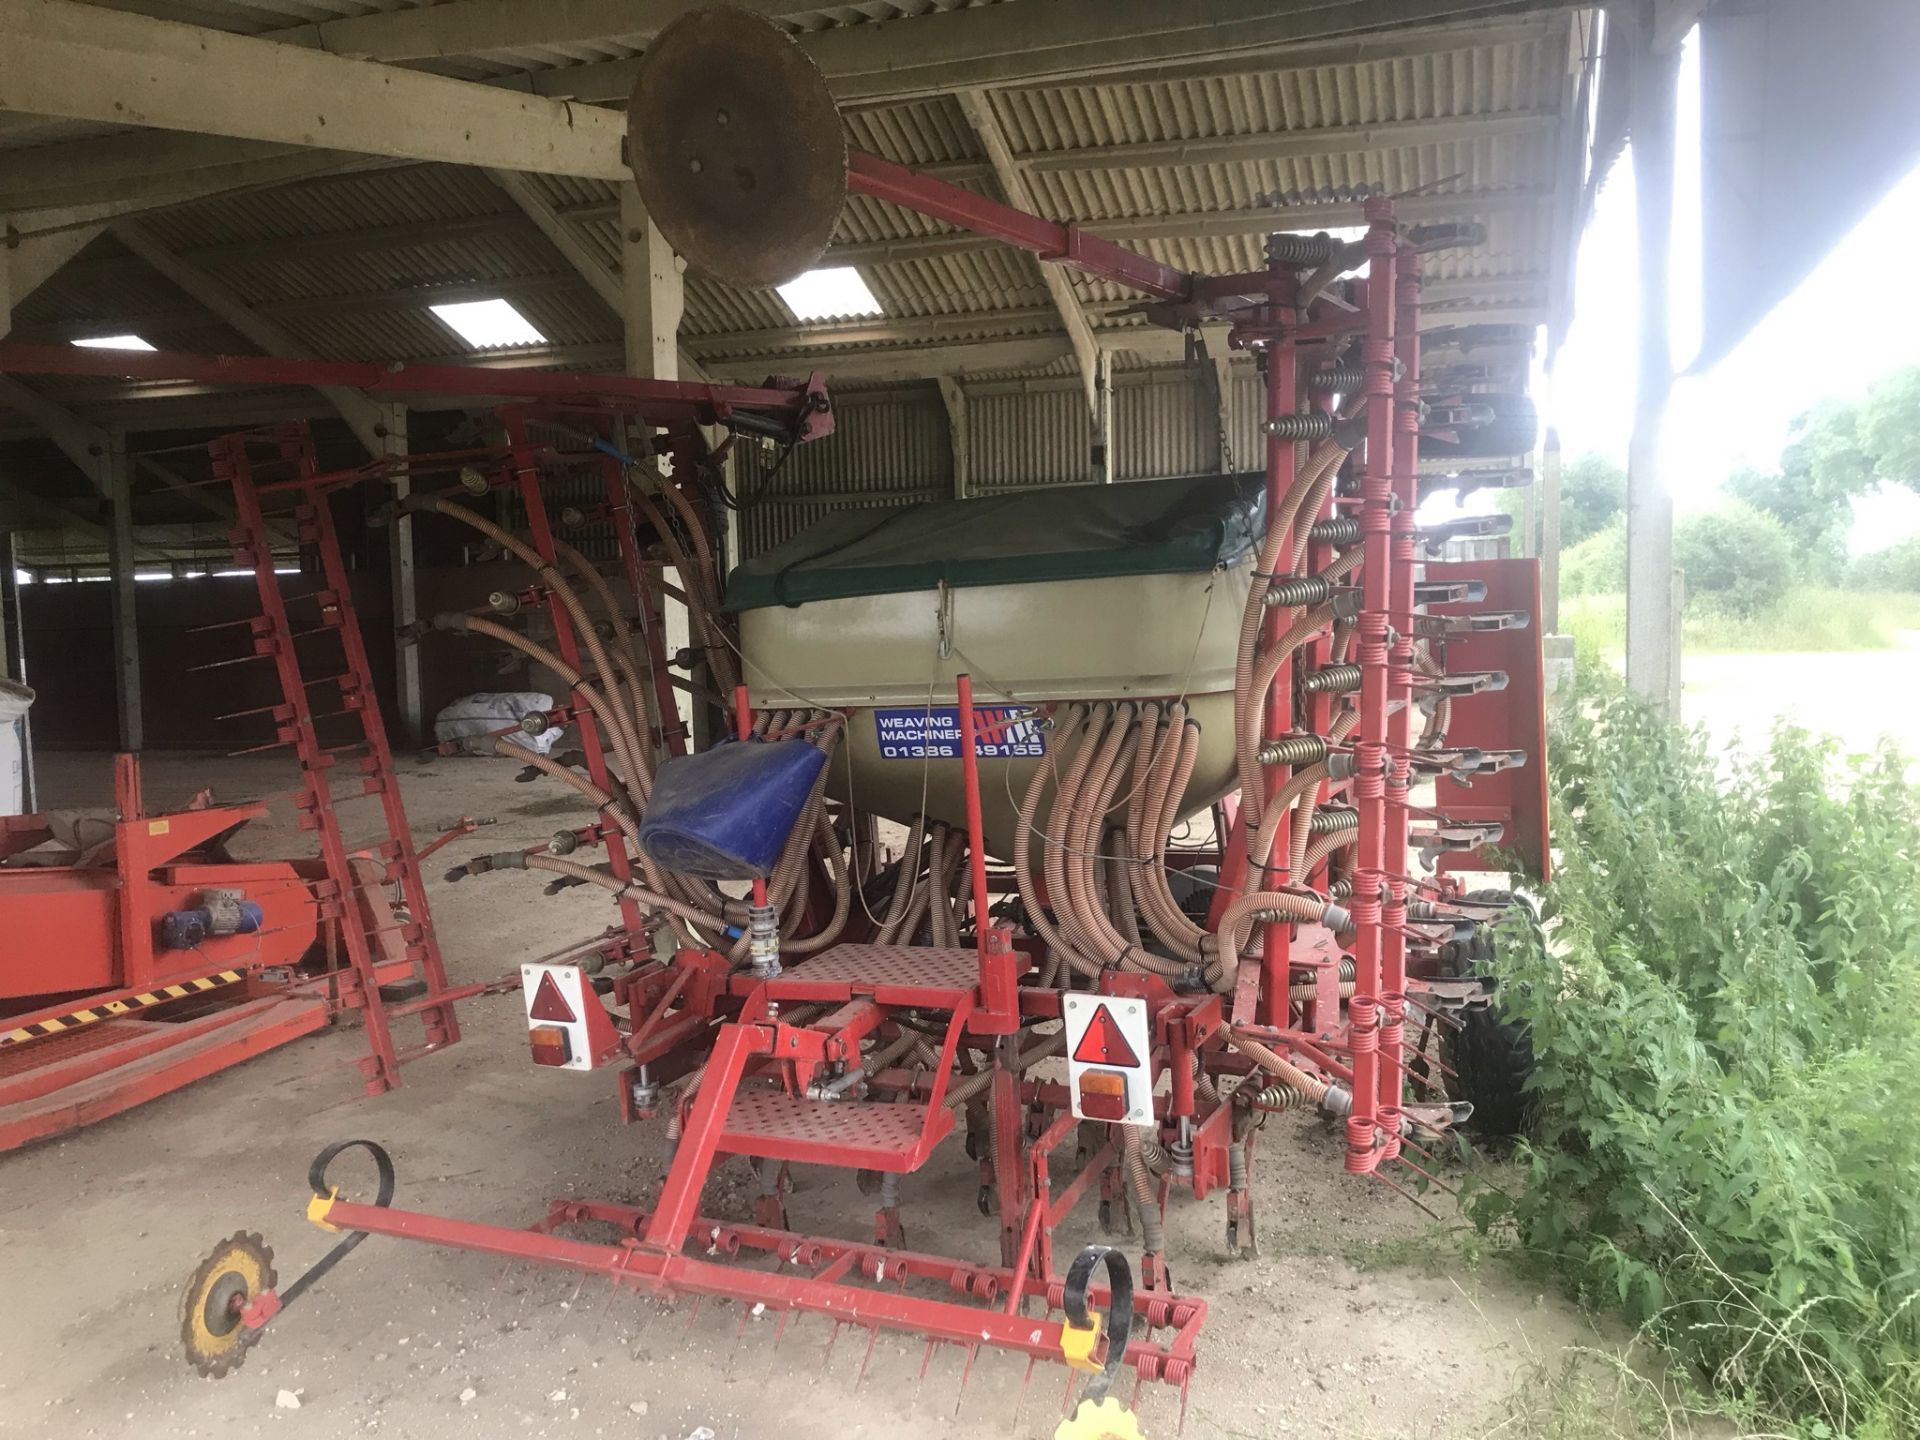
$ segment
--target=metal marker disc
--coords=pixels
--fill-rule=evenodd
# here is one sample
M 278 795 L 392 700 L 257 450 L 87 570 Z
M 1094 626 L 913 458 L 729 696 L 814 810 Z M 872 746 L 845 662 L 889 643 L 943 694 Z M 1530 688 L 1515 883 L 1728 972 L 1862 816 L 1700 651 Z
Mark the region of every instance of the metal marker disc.
M 832 237 L 847 192 L 846 138 L 825 77 L 796 42 L 768 20 L 740 9 L 718 6 L 688 12 L 661 32 L 644 56 L 628 106 L 628 162 L 652 220 L 693 270 L 740 287 L 765 287 L 787 282 L 817 263 Z

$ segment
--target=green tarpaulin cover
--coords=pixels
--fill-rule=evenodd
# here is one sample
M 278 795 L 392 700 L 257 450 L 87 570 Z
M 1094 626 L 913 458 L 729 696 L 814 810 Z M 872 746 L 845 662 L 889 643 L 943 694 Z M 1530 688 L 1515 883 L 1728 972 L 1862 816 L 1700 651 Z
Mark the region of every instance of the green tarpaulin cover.
M 725 608 L 735 611 L 847 597 L 930 590 L 941 582 L 960 587 L 1112 576 L 1205 571 L 1238 560 L 1256 547 L 1264 527 L 1264 493 L 1260 474 L 1195 476 L 1137 482 L 1050 487 L 990 498 L 922 503 L 896 509 L 833 513 L 794 538 L 736 568 L 729 580 Z

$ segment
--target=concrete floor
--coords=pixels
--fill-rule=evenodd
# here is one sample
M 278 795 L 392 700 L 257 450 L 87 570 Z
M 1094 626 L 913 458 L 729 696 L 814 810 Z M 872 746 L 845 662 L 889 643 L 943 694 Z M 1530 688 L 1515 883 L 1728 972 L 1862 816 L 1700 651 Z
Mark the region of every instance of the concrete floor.
M 848 1333 L 827 1357 L 828 1324 L 796 1320 L 775 1348 L 776 1319 L 745 1317 L 732 1305 L 666 1307 L 556 1272 L 374 1238 L 272 1325 L 240 1371 L 217 1383 L 195 1377 L 179 1358 L 179 1289 L 202 1255 L 224 1235 L 258 1229 L 275 1248 L 283 1285 L 331 1244 L 303 1219 L 306 1163 L 323 1144 L 351 1135 L 379 1139 L 397 1159 L 401 1205 L 510 1224 L 533 1219 L 555 1194 L 647 1202 L 664 1172 L 658 1126 L 620 1128 L 607 1078 L 535 1069 L 527 1059 L 517 995 L 464 1005 L 462 1044 L 410 1067 L 403 1090 L 364 1100 L 351 1063 L 362 1047 L 352 1027 L 320 1034 L 93 1128 L 0 1159 L 0 1436 L 393 1436 L 474 1440 L 500 1435 L 764 1438 L 1050 1436 L 1064 1372 L 1041 1370 L 1023 1399 L 1021 1361 L 984 1355 L 960 1395 L 961 1352 L 938 1350 L 921 1380 L 922 1344 L 881 1337 L 864 1385 L 854 1388 L 866 1337 Z M 1471 1433 L 1528 1362 L 1588 1336 L 1581 1318 L 1492 1265 L 1460 1274 L 1457 1248 L 1406 1200 L 1340 1174 L 1340 1144 L 1314 1122 L 1280 1117 L 1261 1146 L 1255 1184 L 1264 1256 L 1226 1261 L 1218 1203 L 1176 1205 L 1168 1224 L 1176 1281 L 1213 1306 L 1186 1431 L 1193 1436 L 1440 1436 Z M 453 886 L 430 881 L 440 935 L 455 981 L 494 977 L 528 956 L 606 925 L 611 907 L 584 889 L 543 900 L 531 876 L 499 874 Z M 513 781 L 504 762 L 400 762 L 419 839 L 464 812 L 499 821 L 445 855 L 530 844 L 575 816 L 569 800 Z M 912 1246 L 988 1259 L 995 1242 L 973 1207 L 977 1175 L 954 1141 L 904 1187 L 905 1221 Z M 146 765 L 150 803 L 177 802 L 209 782 L 224 800 L 263 794 L 293 778 L 280 764 L 164 755 Z M 802 1171 L 790 1210 L 796 1227 L 851 1236 L 868 1234 L 870 1206 L 841 1175 Z M 101 804 L 110 789 L 108 756 L 47 755 L 42 790 L 51 804 Z M 752 1190 L 742 1161 L 719 1173 L 703 1203 L 710 1214 L 749 1216 Z M 297 849 L 283 802 L 243 837 L 243 853 L 264 856 Z M 1174 1434 L 1178 1395 L 1153 1386 L 1140 1407 L 1149 1434 Z M 1089 1205 L 1061 1243 L 1097 1238 Z M 281 1389 L 299 1396 L 298 1411 L 275 1406 Z

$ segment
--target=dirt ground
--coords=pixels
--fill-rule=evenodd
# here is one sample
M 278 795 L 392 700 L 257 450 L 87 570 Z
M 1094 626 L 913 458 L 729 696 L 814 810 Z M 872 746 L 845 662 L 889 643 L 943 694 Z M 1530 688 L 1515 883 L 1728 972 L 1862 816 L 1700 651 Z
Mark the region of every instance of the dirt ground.
M 619 1127 L 607 1077 L 538 1070 L 528 1063 L 517 995 L 464 1005 L 462 1044 L 409 1067 L 401 1091 L 365 1100 L 351 1064 L 361 1045 L 353 1028 L 322 1033 L 77 1134 L 0 1158 L 0 1435 L 133 1437 L 382 1435 L 457 1440 L 549 1435 L 732 1440 L 1048 1436 L 1057 1422 L 1064 1371 L 1043 1368 L 1023 1393 L 1024 1362 L 983 1354 L 962 1393 L 960 1350 L 936 1350 L 922 1379 L 923 1344 L 882 1335 L 856 1389 L 866 1337 L 812 1317 L 794 1320 L 776 1348 L 777 1317 L 746 1317 L 733 1305 L 665 1306 L 552 1271 L 375 1237 L 273 1323 L 240 1371 L 219 1382 L 198 1379 L 179 1358 L 177 1299 L 187 1275 L 218 1239 L 256 1229 L 273 1245 L 283 1286 L 328 1248 L 330 1238 L 304 1222 L 306 1163 L 323 1144 L 351 1135 L 378 1139 L 396 1157 L 400 1205 L 495 1222 L 530 1222 L 556 1194 L 648 1202 L 664 1171 L 658 1126 Z M 1176 1283 L 1211 1304 L 1185 1433 L 1198 1437 L 1473 1435 L 1528 1361 L 1591 1338 L 1585 1318 L 1519 1283 L 1503 1264 L 1461 1267 L 1456 1243 L 1386 1187 L 1344 1177 L 1337 1140 L 1312 1121 L 1278 1117 L 1261 1145 L 1254 1183 L 1263 1252 L 1256 1261 L 1227 1261 L 1220 1203 L 1175 1205 L 1168 1225 Z M 608 923 L 609 906 L 583 889 L 545 900 L 524 873 L 446 885 L 435 862 L 429 883 L 443 947 L 456 982 L 485 978 Z M 499 822 L 441 852 L 448 858 L 531 843 L 572 819 L 570 804 L 490 761 L 401 762 L 406 797 L 421 840 L 464 812 Z M 989 1259 L 994 1240 L 974 1209 L 976 1175 L 954 1142 L 904 1185 L 905 1224 L 913 1247 Z M 177 803 L 205 783 L 231 801 L 291 786 L 281 765 L 158 755 L 146 764 L 149 804 Z M 865 1238 L 871 1210 L 847 1177 L 806 1169 L 789 1204 L 796 1228 Z M 41 762 L 42 795 L 50 805 L 103 804 L 111 788 L 108 756 L 48 755 Z M 246 856 L 299 853 L 284 796 L 237 848 Z M 709 1189 L 706 1212 L 748 1217 L 751 1191 L 743 1161 L 733 1160 Z M 1172 1436 L 1180 1416 L 1177 1392 L 1154 1385 L 1139 1406 L 1149 1436 Z M 1061 1246 L 1098 1238 L 1090 1205 Z

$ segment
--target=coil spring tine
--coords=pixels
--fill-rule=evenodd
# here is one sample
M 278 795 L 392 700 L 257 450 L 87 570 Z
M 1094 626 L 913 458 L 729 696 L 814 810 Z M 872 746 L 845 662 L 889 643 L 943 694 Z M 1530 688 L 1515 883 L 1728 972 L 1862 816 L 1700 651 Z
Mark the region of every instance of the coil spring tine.
M 1328 438 L 1332 435 L 1335 421 L 1333 416 L 1327 412 L 1313 411 L 1277 416 L 1262 423 L 1262 433 L 1285 440 L 1306 441 Z
M 1318 603 L 1330 598 L 1334 586 L 1321 576 L 1286 576 L 1276 578 L 1270 582 L 1264 596 L 1264 603 L 1269 606 L 1301 606 Z
M 1357 517 L 1343 516 L 1326 519 L 1316 522 L 1310 527 L 1309 536 L 1311 540 L 1332 544 L 1349 544 L 1357 542 L 1361 536 Z
M 1263 744 L 1256 755 L 1261 764 L 1295 766 L 1313 763 L 1326 757 L 1329 747 L 1326 737 L 1309 734 L 1294 734 L 1276 738 Z
M 1320 693 L 1344 693 L 1359 689 L 1363 682 L 1363 670 L 1358 664 L 1339 664 L 1322 667 L 1306 675 L 1301 683 L 1304 690 Z
M 1359 816 L 1357 810 L 1341 807 L 1323 807 L 1315 811 L 1309 824 L 1309 834 L 1323 835 L 1356 830 L 1359 824 Z
M 1365 377 L 1362 369 L 1347 367 L 1316 371 L 1308 377 L 1308 385 L 1311 390 L 1350 394 L 1358 391 L 1364 385 Z

